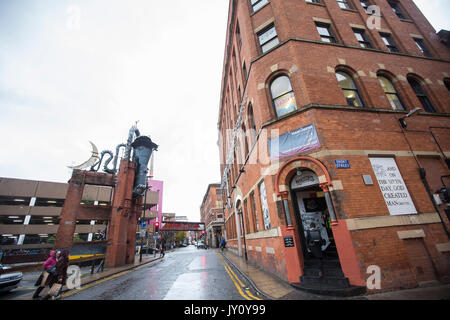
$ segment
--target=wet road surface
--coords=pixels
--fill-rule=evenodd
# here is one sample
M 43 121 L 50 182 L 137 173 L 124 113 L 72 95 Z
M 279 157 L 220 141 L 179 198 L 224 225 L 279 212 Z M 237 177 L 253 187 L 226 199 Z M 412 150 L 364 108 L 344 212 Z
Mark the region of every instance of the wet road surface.
M 243 279 L 237 278 L 237 273 L 231 269 L 215 249 L 198 249 L 194 246 L 183 247 L 172 252 L 168 252 L 160 262 L 144 266 L 107 281 L 104 281 L 65 298 L 62 300 L 254 300 L 259 297 L 250 289 Z

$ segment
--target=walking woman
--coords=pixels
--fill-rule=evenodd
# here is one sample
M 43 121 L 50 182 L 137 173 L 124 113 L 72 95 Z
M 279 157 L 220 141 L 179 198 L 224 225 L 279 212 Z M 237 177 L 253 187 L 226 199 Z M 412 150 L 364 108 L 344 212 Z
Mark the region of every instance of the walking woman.
M 50 257 L 46 260 L 43 266 L 44 271 L 41 274 L 35 285 L 35 286 L 39 286 L 38 287 L 33 295 L 33 299 L 37 299 L 42 290 L 45 288 L 48 278 L 51 272 L 57 272 L 56 271 L 54 267 L 56 264 L 56 252 L 52 250 L 50 253 Z
M 61 254 L 57 261 L 55 266 L 56 268 L 56 276 L 51 276 L 49 282 L 50 290 L 45 299 L 53 298 L 54 299 L 58 298 L 61 293 L 62 289 L 66 282 L 67 278 L 67 270 L 69 266 L 69 250 L 64 249 Z

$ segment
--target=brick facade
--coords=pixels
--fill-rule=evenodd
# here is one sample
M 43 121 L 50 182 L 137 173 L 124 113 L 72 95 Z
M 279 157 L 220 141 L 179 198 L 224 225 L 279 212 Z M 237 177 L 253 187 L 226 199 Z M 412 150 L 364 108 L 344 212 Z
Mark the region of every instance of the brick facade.
M 426 168 L 426 181 L 433 193 L 442 186 L 440 177 L 450 174 L 445 161 L 450 154 L 450 96 L 448 85 L 450 78 L 450 49 L 440 41 L 436 32 L 411 0 L 397 2 L 406 18 L 399 19 L 386 0 L 369 1 L 381 8 L 380 29 L 371 30 L 366 23 L 369 17 L 358 1 L 348 1 L 353 9 L 341 9 L 335 0 L 321 0 L 319 5 L 300 0 L 272 0 L 254 13 L 248 0 L 230 0 L 230 4 L 218 124 L 220 145 L 221 173 L 227 168 L 224 196 L 229 201 L 224 212 L 228 247 L 239 255 L 247 254 L 249 260 L 287 281 L 295 284 L 303 273 L 304 261 L 295 193 L 289 185 L 298 170 L 310 169 L 317 175 L 320 183 L 316 194 L 329 194 L 336 217 L 332 222 L 332 230 L 343 272 L 352 285 L 365 285 L 368 277 L 367 268 L 374 264 L 381 268 L 381 289 L 369 292 L 415 287 L 422 282 L 435 280 L 450 282 L 449 240 L 447 230 L 450 226 L 443 203 L 437 213 L 419 173 L 419 168 Z M 371 157 L 393 157 L 418 214 L 390 215 L 370 161 Z M 315 128 L 321 147 L 283 158 L 279 162 L 268 161 L 267 140 L 312 124 Z M 281 75 L 289 77 L 295 99 L 295 110 L 277 117 L 271 94 L 271 83 Z M 349 105 L 337 80 L 336 72 L 345 71 L 352 79 L 365 106 L 359 107 Z M 380 84 L 379 75 L 388 78 L 395 88 L 405 110 L 394 110 Z M 263 53 L 257 36 L 274 25 L 279 44 Z M 419 82 L 436 112 L 427 112 L 411 84 L 412 79 Z M 330 26 L 337 43 L 322 42 L 315 23 L 324 23 Z M 233 130 L 237 125 L 246 134 L 237 138 L 231 165 L 226 167 Z M 372 48 L 361 48 L 351 28 L 364 30 Z M 400 52 L 389 52 L 379 34 L 389 34 Z M 421 108 L 420 114 L 407 118 L 407 128 L 402 128 L 398 120 L 416 108 Z M 432 56 L 425 57 L 413 41 L 420 38 Z M 351 168 L 338 170 L 334 160 L 347 159 Z M 283 240 L 287 236 L 294 237 L 295 247 L 285 247 Z M 263 201 L 266 201 L 270 219 L 263 217 Z M 365 185 L 362 175 L 370 175 L 373 185 Z M 291 223 L 287 219 L 283 200 L 287 200 Z M 238 113 L 242 104 L 242 124 Z M 295 161 L 300 155 L 306 158 Z M 263 224 L 269 220 L 270 227 Z
M 206 234 L 204 236 L 206 240 L 207 245 L 211 247 L 218 247 L 220 241 L 223 235 L 223 206 L 222 191 L 219 184 L 210 184 L 208 187 L 200 208 L 200 212 L 201 222 L 205 223 Z

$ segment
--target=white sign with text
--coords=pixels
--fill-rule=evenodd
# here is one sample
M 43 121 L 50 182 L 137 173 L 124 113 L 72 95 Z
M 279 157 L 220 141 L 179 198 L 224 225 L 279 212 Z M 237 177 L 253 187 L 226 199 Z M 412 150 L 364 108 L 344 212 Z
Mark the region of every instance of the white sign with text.
M 405 184 L 394 158 L 370 158 L 370 160 L 381 191 L 390 213 L 390 215 L 417 214 L 416 209 Z

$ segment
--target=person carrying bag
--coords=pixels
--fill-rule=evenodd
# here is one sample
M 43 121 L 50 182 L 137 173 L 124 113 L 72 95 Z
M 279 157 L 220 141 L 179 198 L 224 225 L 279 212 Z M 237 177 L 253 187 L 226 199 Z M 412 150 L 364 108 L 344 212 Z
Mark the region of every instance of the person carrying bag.
M 45 288 L 48 277 L 52 275 L 56 275 L 56 267 L 55 269 L 56 261 L 56 252 L 52 250 L 50 253 L 50 257 L 47 259 L 43 265 L 44 270 L 39 277 L 35 284 L 37 288 L 33 295 L 33 299 L 37 299 L 42 290 Z
M 50 290 L 45 298 L 46 299 L 52 298 L 53 300 L 58 298 L 67 279 L 67 271 L 69 264 L 69 250 L 66 249 L 62 251 L 60 258 L 57 261 L 55 266 L 56 270 L 56 276 L 50 276 L 49 287 L 50 285 Z

